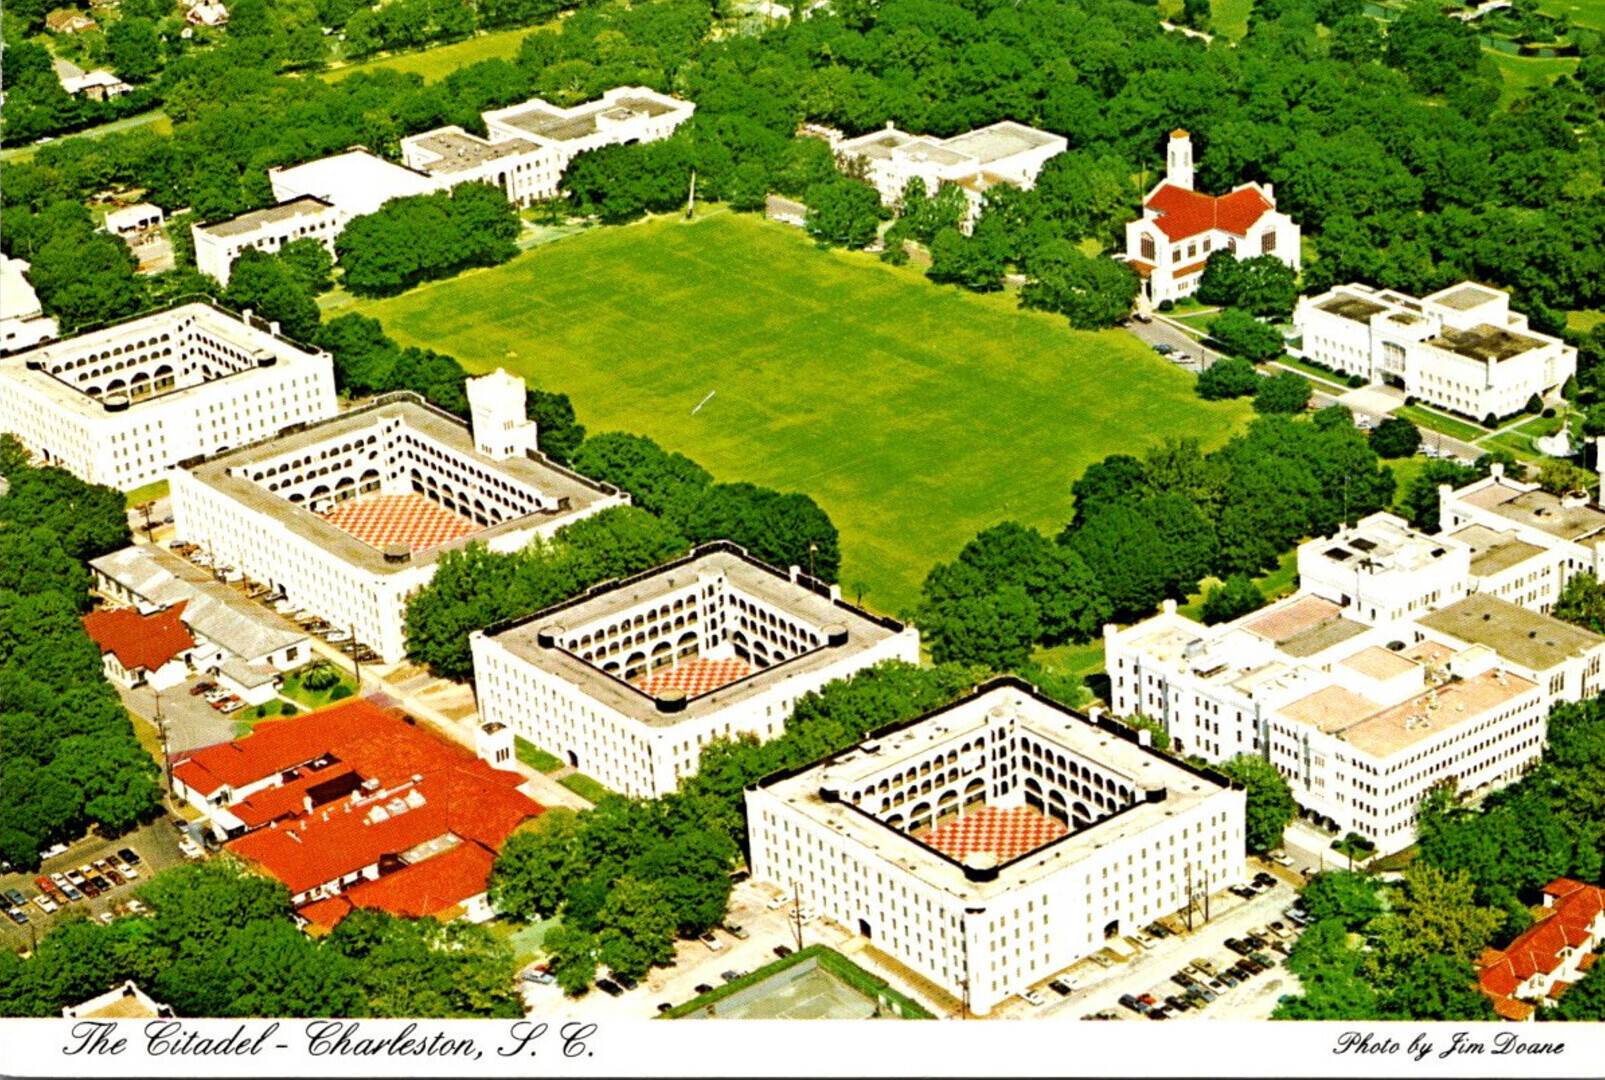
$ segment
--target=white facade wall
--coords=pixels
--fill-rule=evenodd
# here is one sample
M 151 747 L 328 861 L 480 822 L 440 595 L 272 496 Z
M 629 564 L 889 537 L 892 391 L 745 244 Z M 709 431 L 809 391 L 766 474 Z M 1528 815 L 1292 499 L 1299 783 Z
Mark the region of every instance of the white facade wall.
M 228 228 L 229 222 L 190 226 L 199 271 L 214 277 L 226 287 L 235 260 L 248 248 L 275 254 L 286 244 L 298 239 L 309 238 L 317 240 L 334 256 L 334 240 L 344 228 L 348 217 L 337 208 L 308 203 L 308 212 L 282 216 L 257 212 L 241 217 L 262 217 L 261 222 L 247 231 L 235 232 Z
M 1471 552 L 1466 546 L 1443 536 L 1429 540 L 1413 532 L 1404 521 L 1384 512 L 1375 514 L 1338 533 L 1332 540 L 1302 544 L 1297 553 L 1300 590 L 1318 595 L 1352 611 L 1354 618 L 1372 624 L 1393 623 L 1446 605 L 1465 596 L 1471 581 Z M 1369 532 L 1385 543 L 1405 535 L 1421 537 L 1418 541 L 1405 541 L 1410 550 L 1397 557 L 1391 552 L 1372 559 L 1354 541 L 1367 542 Z M 1335 548 L 1344 550 L 1348 557 L 1339 560 L 1326 554 Z M 1442 552 L 1438 557 L 1429 557 L 1429 551 Z
M 1272 253 L 1297 271 L 1301 267 L 1300 228 L 1284 213 L 1270 209 L 1240 237 L 1222 229 L 1213 229 L 1179 240 L 1171 240 L 1149 216 L 1127 223 L 1127 260 L 1149 263 L 1154 267 L 1145 283 L 1146 297 L 1154 305 L 1166 300 L 1175 302 L 1195 293 L 1201 281 L 1204 265 L 1213 252 L 1229 250 L 1240 260 Z
M 482 146 L 496 145 L 493 141 L 481 140 L 455 125 L 403 139 L 401 145 L 403 163 L 410 168 L 448 180 L 452 186 L 467 182 L 482 182 L 501 188 L 515 206 L 527 206 L 557 190 L 563 166 L 560 156 L 549 148 L 533 145 L 525 152 L 510 154 L 481 162 L 471 167 L 437 171 L 434 167 L 447 156 L 424 144 L 427 139 L 449 136 Z
M 610 789 L 634 797 L 656 797 L 676 791 L 681 779 L 696 773 L 702 748 L 714 740 L 751 732 L 764 742 L 780 735 L 798 697 L 887 659 L 918 663 L 918 632 L 909 629 L 822 669 L 785 678 L 722 709 L 661 726 L 647 724 L 605 704 L 562 677 L 518 657 L 494 639 L 475 632 L 471 639 L 480 712 L 483 721 L 503 723 L 527 740 L 558 755 Z
M 0 255 L 0 355 L 26 349 L 59 336 L 59 326 L 55 318 L 45 316 L 36 294 L 25 275 L 30 266 L 28 262 Z
M 325 352 L 308 351 L 204 305 L 194 304 L 18 354 L 0 362 L 0 429 L 14 433 L 30 448 L 85 480 L 127 491 L 163 478 L 178 461 L 264 440 L 290 424 L 312 422 L 332 417 L 337 410 L 332 361 Z M 132 386 L 155 387 L 123 409 L 106 409 L 101 400 Z

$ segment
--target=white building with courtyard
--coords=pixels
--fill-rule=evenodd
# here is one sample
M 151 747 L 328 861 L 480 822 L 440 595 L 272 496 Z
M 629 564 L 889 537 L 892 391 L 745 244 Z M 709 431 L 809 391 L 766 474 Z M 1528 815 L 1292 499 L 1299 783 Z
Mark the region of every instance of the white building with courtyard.
M 1346 374 L 1398 387 L 1417 399 L 1476 419 L 1505 416 L 1522 411 L 1534 395 L 1542 398 L 1557 391 L 1577 370 L 1577 350 L 1557 338 L 1531 329 L 1525 315 L 1510 311 L 1508 292 L 1466 281 L 1420 299 L 1392 290 L 1379 290 L 1358 284 L 1340 286 L 1318 296 L 1301 298 L 1293 320 L 1302 339 L 1298 354 Z
M 1446 519 L 1443 533 L 1427 537 L 1388 514 L 1376 514 L 1332 537 L 1308 542 L 1299 549 L 1300 592 L 1229 623 L 1204 627 L 1166 602 L 1160 614 L 1130 627 L 1104 628 L 1112 707 L 1117 716 L 1145 716 L 1162 724 L 1178 752 L 1220 761 L 1243 753 L 1267 758 L 1288 779 L 1305 814 L 1341 832 L 1357 831 L 1390 852 L 1413 842 L 1418 804 L 1433 787 L 1448 783 L 1464 796 L 1486 792 L 1516 779 L 1541 756 L 1545 718 L 1554 703 L 1587 699 L 1600 691 L 1605 638 L 1544 614 L 1549 594 L 1538 585 L 1553 572 L 1537 547 L 1487 528 Z
M 942 183 L 954 183 L 964 190 L 970 205 L 967 223 L 972 223 L 980 210 L 986 190 L 1001 183 L 1029 190 L 1047 161 L 1066 150 L 1068 141 L 1062 136 L 1007 120 L 948 138 L 914 135 L 899 130 L 889 123 L 885 129 L 850 139 L 836 140 L 830 132 L 838 161 L 853 168 L 860 168 L 887 206 L 900 202 L 911 179 L 920 178 L 928 194 L 934 195 Z
M 0 429 L 13 433 L 31 450 L 85 480 L 127 491 L 163 478 L 177 463 L 268 439 L 289 425 L 316 423 L 338 411 L 330 356 L 282 337 L 277 326 L 201 303 L 191 303 L 0 358 Z
M 217 565 L 241 573 L 372 647 L 389 663 L 404 657 L 404 612 L 407 599 L 431 580 L 441 553 L 480 540 L 493 551 L 509 552 L 609 507 L 628 503 L 628 495 L 558 467 L 535 451 L 534 425 L 525 418 L 523 380 L 502 372 L 469 381 L 469 396 L 475 407 L 473 436 L 462 422 L 402 392 L 261 444 L 215 456 L 172 474 L 172 496 L 177 536 L 199 545 Z
M 1196 292 L 1209 256 L 1225 249 L 1241 260 L 1271 254 L 1297 271 L 1301 268 L 1300 227 L 1277 208 L 1272 185 L 1253 182 L 1240 185 L 1223 196 L 1211 196 L 1195 190 L 1192 140 L 1185 130 L 1172 131 L 1167 147 L 1165 177 L 1145 196 L 1142 217 L 1127 224 L 1125 258 L 1142 280 L 1142 298 L 1149 304 L 1180 300 Z
M 603 584 L 569 603 L 471 637 L 480 713 L 485 721 L 501 723 L 617 792 L 646 798 L 666 794 L 697 769 L 702 749 L 711 741 L 750 733 L 765 741 L 780 735 L 798 697 L 887 659 L 918 663 L 918 631 L 843 602 L 838 586 L 818 583 L 795 568 L 786 573 L 755 560 L 734 544 L 718 542 L 701 547 L 687 557 L 635 577 Z
M 752 871 L 951 993 L 977 1015 L 1153 921 L 1202 903 L 1203 895 L 1245 880 L 1244 792 L 1219 775 L 1153 752 L 1136 733 L 1108 720 L 1097 722 L 1039 695 L 1024 681 L 1004 676 L 946 708 L 883 731 L 818 765 L 768 778 L 746 793 Z

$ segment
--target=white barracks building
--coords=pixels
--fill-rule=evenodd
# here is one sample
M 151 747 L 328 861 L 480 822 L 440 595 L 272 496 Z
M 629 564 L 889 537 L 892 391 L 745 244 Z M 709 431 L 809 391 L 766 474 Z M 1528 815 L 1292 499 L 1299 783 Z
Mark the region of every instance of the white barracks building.
M 628 579 L 601 584 L 575 600 L 525 619 L 471 635 L 480 714 L 486 722 L 501 723 L 618 792 L 642 798 L 667 794 L 697 769 L 702 748 L 714 740 L 750 733 L 765 741 L 779 735 L 798 697 L 887 659 L 918 663 L 918 631 L 844 603 L 836 586 L 819 583 L 792 568 L 789 574 L 752 559 L 736 544 L 714 542 L 677 561 Z
M 1510 311 L 1508 293 L 1467 281 L 1420 299 L 1396 291 L 1372 289 L 1360 284 L 1343 285 L 1318 296 L 1301 298 L 1293 322 L 1303 339 L 1298 353 L 1340 372 L 1399 387 L 1415 398 L 1475 418 L 1506 416 L 1524 409 L 1531 397 L 1557 391 L 1577 370 L 1577 351 L 1557 338 L 1530 329 L 1526 315 Z
M 779 887 L 949 991 L 979 1014 L 1156 919 L 1187 909 L 1213 891 L 1244 880 L 1244 792 L 1220 776 L 1153 752 L 1130 730 L 1107 719 L 1098 723 L 1036 694 L 1033 686 L 1004 676 L 949 707 L 882 731 L 822 764 L 768 778 L 746 794 L 752 874 Z
M 536 451 L 535 425 L 525 418 L 523 380 L 500 371 L 468 382 L 474 438 L 458 419 L 424 404 L 410 394 L 396 394 L 264 444 L 223 454 L 172 475 L 172 494 L 177 534 L 207 551 L 217 568 L 229 568 L 285 594 L 287 600 L 348 631 L 391 663 L 403 658 L 405 601 L 432 578 L 440 553 L 480 540 L 493 551 L 513 551 L 606 508 L 627 503 L 627 495 L 553 465 Z
M 163 478 L 179 462 L 270 438 L 285 426 L 321 421 L 338 410 L 330 356 L 280 337 L 276 323 L 267 325 L 202 303 L 192 303 L 0 358 L 0 429 L 15 434 L 30 449 L 85 480 L 127 491 Z
M 1180 752 L 1218 761 L 1243 753 L 1265 757 L 1283 773 L 1307 816 L 1340 832 L 1357 831 L 1390 852 L 1413 842 L 1419 803 L 1433 787 L 1450 783 L 1462 796 L 1487 791 L 1518 777 L 1541 756 L 1549 707 L 1598 694 L 1605 638 L 1545 615 L 1554 567 L 1544 550 L 1505 531 L 1445 520 L 1445 534 L 1427 537 L 1388 514 L 1376 514 L 1328 539 L 1311 540 L 1298 549 L 1300 592 L 1230 623 L 1207 627 L 1179 614 L 1169 601 L 1159 615 L 1128 628 L 1105 627 L 1112 707 L 1119 716 L 1143 715 L 1162 723 Z

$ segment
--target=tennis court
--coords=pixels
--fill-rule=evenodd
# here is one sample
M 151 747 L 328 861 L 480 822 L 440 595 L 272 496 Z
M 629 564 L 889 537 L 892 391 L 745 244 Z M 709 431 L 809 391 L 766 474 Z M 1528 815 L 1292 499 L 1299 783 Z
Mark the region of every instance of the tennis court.
M 717 1004 L 710 1015 L 724 1019 L 863 1019 L 875 1016 L 875 1003 L 822 968 L 812 966 L 800 972 L 789 970 Z

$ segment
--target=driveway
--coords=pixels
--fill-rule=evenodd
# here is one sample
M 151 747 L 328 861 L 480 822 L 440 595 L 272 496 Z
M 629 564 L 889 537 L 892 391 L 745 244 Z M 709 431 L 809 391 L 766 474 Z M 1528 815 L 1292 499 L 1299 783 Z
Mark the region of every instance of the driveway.
M 1143 323 L 1134 319 L 1128 322 L 1125 328 L 1136 337 L 1151 346 L 1168 345 L 1178 353 L 1188 356 L 1190 361 L 1176 364 L 1186 370 L 1196 372 L 1220 359 L 1220 354 L 1204 348 L 1197 339 L 1166 320 L 1163 316 L 1156 315 L 1151 323 Z
M 168 751 L 174 754 L 234 739 L 235 722 L 246 710 L 226 715 L 212 708 L 202 695 L 190 695 L 189 690 L 204 679 L 197 673 L 183 683 L 160 693 L 161 724 L 156 721 L 158 696 L 146 685 L 131 690 L 118 686 L 117 690 L 125 705 L 131 712 L 160 728 L 165 723 Z
M 29 948 L 69 911 L 86 908 L 93 917 L 124 904 L 159 871 L 188 860 L 178 849 L 179 834 L 167 819 L 159 819 L 151 824 L 120 837 L 109 839 L 91 833 L 70 846 L 68 852 L 45 861 L 41 869 L 33 873 L 13 873 L 0 876 L 0 889 L 17 889 L 29 899 L 27 910 L 31 925 L 19 927 L 8 919 L 0 920 L 0 946 L 16 951 Z M 141 877 L 95 898 L 68 904 L 52 915 L 47 915 L 32 901 L 40 892 L 32 879 L 38 876 L 64 871 L 110 856 L 123 847 L 132 848 L 143 859 L 137 868 Z

